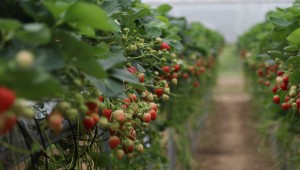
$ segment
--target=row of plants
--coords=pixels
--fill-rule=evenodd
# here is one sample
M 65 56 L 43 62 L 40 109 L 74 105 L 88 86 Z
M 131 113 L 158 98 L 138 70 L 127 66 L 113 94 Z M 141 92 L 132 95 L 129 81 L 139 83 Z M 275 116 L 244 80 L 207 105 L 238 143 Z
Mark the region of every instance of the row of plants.
M 300 104 L 300 58 L 299 54 L 300 46 L 300 30 L 299 26 L 300 5 L 300 1 L 296 0 L 290 8 L 279 8 L 268 13 L 265 21 L 255 26 L 242 36 L 240 38 L 238 43 L 240 54 L 244 62 L 245 74 L 248 81 L 248 88 L 253 95 L 253 99 L 255 103 L 255 109 L 260 119 L 260 129 L 266 138 L 270 139 L 273 144 L 273 149 L 276 154 L 276 159 L 278 159 L 278 166 L 288 169 L 298 169 L 300 166 L 300 155 L 299 151 L 300 143 L 299 137 L 300 129 L 300 118 L 299 114 Z
M 189 23 L 183 18 L 175 18 L 166 14 L 171 10 L 171 6 L 165 4 L 153 9 L 137 0 L 83 0 L 32 0 L 28 1 L 4 0 L 0 5 L 0 151 L 1 168 L 40 169 L 100 169 L 104 168 L 119 169 L 165 169 L 168 165 L 164 140 L 168 128 L 173 127 L 176 133 L 181 135 L 176 143 L 180 150 L 178 159 L 184 158 L 189 146 L 185 124 L 189 119 L 193 120 L 201 115 L 201 108 L 195 105 L 201 101 L 201 97 L 209 93 L 215 77 L 215 62 L 224 42 L 222 36 L 198 23 Z M 185 160 L 184 167 L 190 168 L 189 160 Z

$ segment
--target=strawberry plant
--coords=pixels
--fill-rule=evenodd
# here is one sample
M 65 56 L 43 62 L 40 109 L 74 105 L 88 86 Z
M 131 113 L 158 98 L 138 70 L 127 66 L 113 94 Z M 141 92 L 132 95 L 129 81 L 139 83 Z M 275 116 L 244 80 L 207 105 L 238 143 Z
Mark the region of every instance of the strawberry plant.
M 97 169 L 106 168 L 121 169 L 125 167 L 136 169 L 153 164 L 153 166 L 167 166 L 166 158 L 160 143 L 162 131 L 177 124 L 183 133 L 184 124 L 190 116 L 195 104 L 195 100 L 208 93 L 214 78 L 215 60 L 224 42 L 221 35 L 197 23 L 188 24 L 184 18 L 172 18 L 166 14 L 171 8 L 168 4 L 153 9 L 137 0 L 111 1 L 107 0 L 68 1 L 62 0 L 23 1 L 12 0 L 4 0 L 0 5 L 0 143 L 0 148 L 5 156 L 0 159 L 1 167 L 10 168 L 24 160 L 27 169 L 86 169 Z M 183 103 L 182 98 L 188 98 Z

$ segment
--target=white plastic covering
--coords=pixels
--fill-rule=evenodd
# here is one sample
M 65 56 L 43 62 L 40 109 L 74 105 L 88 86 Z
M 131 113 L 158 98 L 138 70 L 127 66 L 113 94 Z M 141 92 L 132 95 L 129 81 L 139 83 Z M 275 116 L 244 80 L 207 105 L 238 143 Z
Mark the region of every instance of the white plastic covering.
M 252 26 L 259 22 L 263 21 L 267 12 L 278 7 L 288 7 L 292 5 L 293 0 L 227 0 L 143 0 L 144 3 L 149 4 L 155 6 L 166 3 L 171 4 L 173 8 L 170 14 L 174 16 L 184 16 L 190 21 L 199 21 L 208 27 L 217 30 L 223 34 L 228 42 L 236 42 L 238 36 L 242 34 L 246 31 Z

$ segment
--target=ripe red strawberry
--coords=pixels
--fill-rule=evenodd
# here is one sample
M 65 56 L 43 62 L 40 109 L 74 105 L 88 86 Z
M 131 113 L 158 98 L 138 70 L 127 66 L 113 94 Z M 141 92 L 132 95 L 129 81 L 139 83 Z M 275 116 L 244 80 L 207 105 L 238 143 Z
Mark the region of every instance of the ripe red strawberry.
M 131 66 L 126 69 L 132 74 L 134 74 L 138 71 L 137 70 L 135 67 Z
M 276 94 L 273 98 L 273 100 L 275 104 L 279 104 L 280 102 L 280 97 L 277 95 Z
M 130 100 L 131 98 L 131 101 L 137 101 L 137 96 L 134 94 L 129 94 L 128 96 Z
M 151 114 L 149 113 L 145 113 L 143 116 L 143 118 L 144 122 L 149 123 L 151 120 Z
M 48 118 L 49 126 L 54 132 L 56 134 L 58 134 L 62 131 L 63 127 L 62 123 L 63 119 L 63 118 L 60 112 L 52 112 L 49 116 Z
M 297 107 L 299 110 L 300 108 L 300 99 L 299 97 L 296 101 Z
M 177 73 L 173 73 L 172 78 L 176 78 L 177 79 L 178 78 L 178 74 Z
M 101 102 L 105 101 L 104 100 L 104 97 L 103 96 L 99 96 L 98 100 Z
M 260 77 L 263 77 L 264 76 L 263 73 L 262 69 L 259 69 L 258 68 L 257 73 Z
M 174 72 L 178 72 L 180 69 L 180 65 L 179 64 L 175 64 L 177 65 L 173 66 L 173 70 Z
M 145 78 L 145 77 L 144 73 L 139 73 L 138 76 L 140 82 L 144 82 Z
M 126 142 L 125 140 L 125 143 L 122 147 L 123 150 L 126 154 L 131 153 L 134 151 L 134 144 L 131 140 L 127 140 Z
M 104 108 L 106 109 L 102 109 L 102 116 L 106 117 L 108 121 L 111 121 L 112 109 L 110 109 Z
M 0 114 L 6 111 L 12 107 L 14 103 L 16 97 L 14 92 L 11 90 L 5 87 L 0 87 Z
M 196 87 L 200 86 L 199 85 L 199 82 L 194 82 L 193 86 Z
M 154 91 L 157 96 L 160 97 L 161 97 L 164 91 L 164 89 L 162 88 L 156 88 Z
M 120 143 L 120 141 L 119 137 L 115 136 L 112 136 L 110 137 L 108 143 L 109 141 L 109 145 L 111 149 L 115 149 Z
M 278 70 L 277 73 L 278 76 L 282 76 L 284 73 L 284 71 L 280 70 Z
M 157 115 L 156 111 L 151 109 L 149 112 L 151 116 L 151 120 L 153 121 L 156 120 Z
M 124 102 L 130 104 L 128 103 L 132 103 L 131 102 L 129 98 L 124 98 L 123 101 Z
M 184 73 L 183 76 L 184 79 L 188 79 L 189 75 L 190 74 Z
M 14 115 L 9 115 L 3 114 L 1 115 L 0 116 L 0 135 L 4 135 L 8 133 L 8 132 L 12 130 L 12 129 L 16 123 L 17 121 L 17 117 Z
M 171 70 L 169 66 L 164 66 L 160 68 L 164 71 L 164 72 L 168 74 L 168 72 L 169 74 Z
M 283 91 L 286 91 L 288 89 L 287 84 L 283 83 L 280 85 L 280 86 Z
M 287 103 L 282 103 L 281 106 L 283 110 L 289 110 L 290 108 L 289 104 Z
M 169 47 L 168 43 L 164 42 L 162 42 L 160 46 L 160 49 L 163 50 L 163 49 L 170 50 L 170 45 Z
M 274 86 L 272 89 L 273 93 L 276 94 L 278 90 L 278 86 Z
M 289 76 L 283 76 L 283 81 L 285 85 L 286 83 L 286 86 L 289 82 Z
M 88 108 L 88 110 L 87 115 L 91 115 L 93 113 L 98 113 L 99 110 L 98 105 L 96 102 L 88 102 L 85 104 Z
M 290 97 L 288 96 L 285 97 L 285 102 L 288 102 L 290 99 Z
M 93 129 L 96 123 L 92 117 L 88 116 L 84 118 L 83 122 L 82 122 L 85 129 L 85 130 L 89 131 L 89 130 Z

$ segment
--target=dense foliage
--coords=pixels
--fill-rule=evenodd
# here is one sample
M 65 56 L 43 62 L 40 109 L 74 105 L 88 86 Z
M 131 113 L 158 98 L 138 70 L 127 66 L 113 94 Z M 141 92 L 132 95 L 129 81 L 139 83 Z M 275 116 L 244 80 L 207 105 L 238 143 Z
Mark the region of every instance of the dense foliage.
M 86 0 L 82 1 L 76 0 L 3 0 L 0 5 L 0 136 L 1 164 L 3 168 L 12 167 L 24 159 L 27 169 L 75 169 L 87 168 L 93 169 L 110 167 L 114 169 L 133 169 L 160 168 L 167 166 L 164 146 L 160 144 L 162 136 L 166 129 L 172 127 L 184 135 L 184 126 L 190 117 L 198 117 L 201 111 L 195 112 L 195 105 L 203 95 L 208 93 L 213 83 L 215 60 L 224 42 L 222 36 L 197 23 L 190 24 L 183 18 L 173 18 L 166 14 L 172 8 L 166 4 L 153 9 L 137 0 Z M 187 144 L 182 150 L 189 149 Z M 185 166 L 189 168 L 188 159 Z M 30 154 L 30 158 L 23 157 Z
M 255 26 L 241 37 L 239 41 L 240 55 L 244 59 L 246 76 L 249 78 L 249 88 L 252 91 L 254 100 L 258 109 L 257 111 L 261 120 L 261 129 L 264 134 L 272 139 L 273 145 L 277 153 L 277 158 L 280 160 L 278 164 L 282 167 L 298 169 L 300 165 L 299 140 L 299 134 L 300 130 L 299 126 L 300 120 L 299 114 L 300 104 L 300 83 L 300 62 L 299 58 L 300 42 L 300 30 L 299 25 L 300 5 L 300 1 L 296 1 L 293 6 L 285 9 L 278 9 L 267 14 L 267 20 L 264 22 Z

